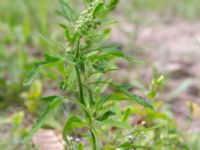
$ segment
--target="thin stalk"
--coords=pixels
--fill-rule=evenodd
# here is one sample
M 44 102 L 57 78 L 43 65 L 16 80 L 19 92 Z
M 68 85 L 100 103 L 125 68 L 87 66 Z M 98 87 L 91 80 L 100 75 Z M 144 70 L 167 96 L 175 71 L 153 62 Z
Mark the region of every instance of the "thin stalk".
M 92 140 L 93 150 L 97 150 L 96 143 L 96 138 L 94 133 L 92 129 L 90 129 L 91 137 L 92 135 Z
M 84 99 L 83 90 L 83 86 L 80 73 L 78 66 L 76 64 L 75 68 L 78 81 L 79 91 L 80 102 L 84 105 L 86 105 Z M 76 58 L 80 57 L 79 56 L 80 46 L 80 38 L 79 38 L 77 43 Z
M 75 57 L 78 58 L 79 57 L 80 45 L 80 36 L 78 39 L 76 52 Z
M 75 66 L 76 73 L 78 80 L 79 92 L 80 100 L 83 105 L 86 105 L 84 100 L 83 91 L 83 87 L 82 80 L 81 79 L 79 70 L 77 66 Z
M 79 91 L 80 101 L 83 105 L 87 106 L 86 105 L 84 98 L 83 92 L 83 88 L 84 84 L 83 86 L 80 73 L 78 66 L 76 64 L 75 68 L 78 81 Z M 90 132 L 92 137 L 92 140 L 93 150 L 97 150 L 96 143 L 96 138 L 94 132 L 92 128 L 90 128 Z M 75 53 L 76 60 L 77 59 L 79 58 L 80 50 L 80 36 L 77 43 L 76 55 Z M 90 117 L 88 117 L 89 119 L 90 124 L 92 124 L 92 121 Z M 86 115 L 87 116 L 88 116 L 87 112 L 84 111 Z

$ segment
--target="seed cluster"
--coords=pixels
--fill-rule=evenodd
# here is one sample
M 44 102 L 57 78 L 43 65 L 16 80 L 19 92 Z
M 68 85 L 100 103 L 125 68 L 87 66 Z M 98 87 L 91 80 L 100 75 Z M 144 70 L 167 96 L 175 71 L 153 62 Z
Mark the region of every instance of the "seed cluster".
M 83 11 L 78 19 L 75 24 L 75 31 L 81 34 L 83 34 L 90 30 L 92 28 L 96 29 L 97 27 L 97 25 L 101 24 L 97 21 L 95 21 L 95 16 L 93 14 L 94 11 L 97 6 L 101 4 L 104 4 L 104 0 L 96 0 L 92 2 L 91 2 L 88 8 L 84 11 Z

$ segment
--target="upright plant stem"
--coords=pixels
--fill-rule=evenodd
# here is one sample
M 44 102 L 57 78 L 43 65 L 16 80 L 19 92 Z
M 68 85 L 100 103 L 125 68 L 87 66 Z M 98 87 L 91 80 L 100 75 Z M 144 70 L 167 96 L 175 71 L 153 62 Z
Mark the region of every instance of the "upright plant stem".
M 78 66 L 76 64 L 75 68 L 78 81 L 79 91 L 80 102 L 84 105 L 86 105 L 84 99 L 83 90 L 83 86 L 80 73 Z M 77 60 L 79 56 L 80 46 L 80 39 L 79 37 L 77 44 L 76 54 L 76 58 Z
M 90 129 L 91 137 L 92 135 L 92 140 L 93 150 L 97 150 L 96 143 L 96 138 L 94 133 L 92 129 Z
M 77 64 L 75 67 L 75 68 L 78 81 L 79 91 L 80 101 L 83 105 L 87 105 L 85 103 L 83 92 L 83 86 L 81 78 L 80 70 L 79 69 Z M 97 150 L 96 143 L 96 139 L 95 135 L 92 128 L 91 130 L 90 128 L 91 137 L 92 135 L 92 140 L 93 150 Z M 76 54 L 75 55 L 76 59 L 78 59 L 80 55 L 79 56 L 80 52 L 80 39 L 79 37 L 77 44 Z M 93 120 L 90 120 L 91 125 L 92 123 L 91 121 Z M 87 114 L 86 115 L 87 117 Z
M 75 66 L 76 73 L 78 80 L 79 92 L 80 100 L 83 105 L 85 105 L 85 103 L 83 93 L 83 87 L 81 79 L 79 70 L 77 66 Z

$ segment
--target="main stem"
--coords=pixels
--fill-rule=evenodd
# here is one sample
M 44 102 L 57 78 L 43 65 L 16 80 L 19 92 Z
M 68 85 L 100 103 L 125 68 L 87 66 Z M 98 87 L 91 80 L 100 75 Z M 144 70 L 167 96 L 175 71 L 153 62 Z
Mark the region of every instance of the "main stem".
M 80 72 L 77 66 L 75 66 L 76 73 L 78 80 L 79 92 L 80 100 L 83 105 L 85 105 L 85 103 L 83 93 L 83 88 L 82 81 L 80 76 Z
M 85 103 L 83 92 L 83 86 L 80 73 L 78 66 L 77 65 L 75 66 L 76 74 L 78 79 L 79 93 L 80 101 L 83 105 L 87 105 Z M 79 56 L 80 46 L 80 37 L 78 40 L 76 52 L 76 58 L 77 60 Z
M 83 86 L 81 78 L 80 70 L 79 69 L 77 64 L 75 67 L 75 68 L 78 81 L 79 91 L 80 102 L 84 105 L 86 106 L 86 104 L 84 98 L 83 90 Z M 93 130 L 96 130 L 91 128 L 89 129 L 90 131 L 90 133 L 92 137 L 92 142 L 93 150 L 97 150 L 96 143 L 96 138 Z M 76 59 L 78 59 L 80 55 L 80 36 L 77 43 L 77 47 L 75 55 Z M 92 124 L 92 120 L 90 120 L 91 125 Z M 86 115 L 87 117 L 87 112 Z

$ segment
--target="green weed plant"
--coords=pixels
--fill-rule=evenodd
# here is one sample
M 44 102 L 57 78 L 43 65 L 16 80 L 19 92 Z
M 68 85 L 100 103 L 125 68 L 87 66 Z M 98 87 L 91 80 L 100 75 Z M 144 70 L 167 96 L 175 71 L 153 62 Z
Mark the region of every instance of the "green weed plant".
M 136 129 L 131 126 L 129 119 L 131 113 L 129 108 L 122 110 L 120 107 L 122 101 L 127 101 L 127 103 L 136 103 L 148 109 L 153 110 L 153 106 L 146 100 L 138 96 L 131 93 L 127 87 L 115 82 L 107 76 L 107 73 L 119 70 L 113 63 L 113 60 L 117 58 L 121 58 L 133 63 L 141 63 L 139 60 L 129 55 L 118 49 L 118 45 L 110 44 L 107 40 L 108 35 L 110 32 L 109 25 L 116 21 L 108 20 L 108 15 L 116 6 L 119 0 L 111 0 L 107 1 L 103 0 L 84 1 L 85 9 L 81 12 L 77 12 L 67 3 L 69 1 L 59 0 L 60 9 L 59 14 L 64 17 L 67 23 L 59 25 L 63 28 L 66 41 L 65 47 L 57 42 L 56 43 L 59 50 L 44 53 L 44 60 L 35 64 L 32 70 L 27 76 L 24 81 L 25 86 L 30 85 L 39 74 L 41 74 L 42 70 L 51 70 L 46 76 L 50 78 L 55 75 L 54 71 L 59 72 L 59 73 L 55 79 L 58 85 L 58 89 L 64 93 L 63 95 L 52 95 L 40 98 L 48 104 L 40 116 L 33 125 L 31 129 L 22 141 L 26 142 L 29 141 L 32 137 L 43 124 L 53 110 L 65 101 L 69 101 L 77 106 L 78 110 L 77 113 L 70 113 L 67 117 L 66 121 L 63 127 L 63 138 L 66 143 L 66 149 L 76 149 L 80 150 L 85 149 L 91 149 L 95 150 L 104 149 L 114 149 L 119 148 L 123 149 L 150 148 L 147 146 L 135 145 L 134 142 L 129 142 L 129 137 L 136 132 Z M 55 70 L 51 71 L 53 67 Z

